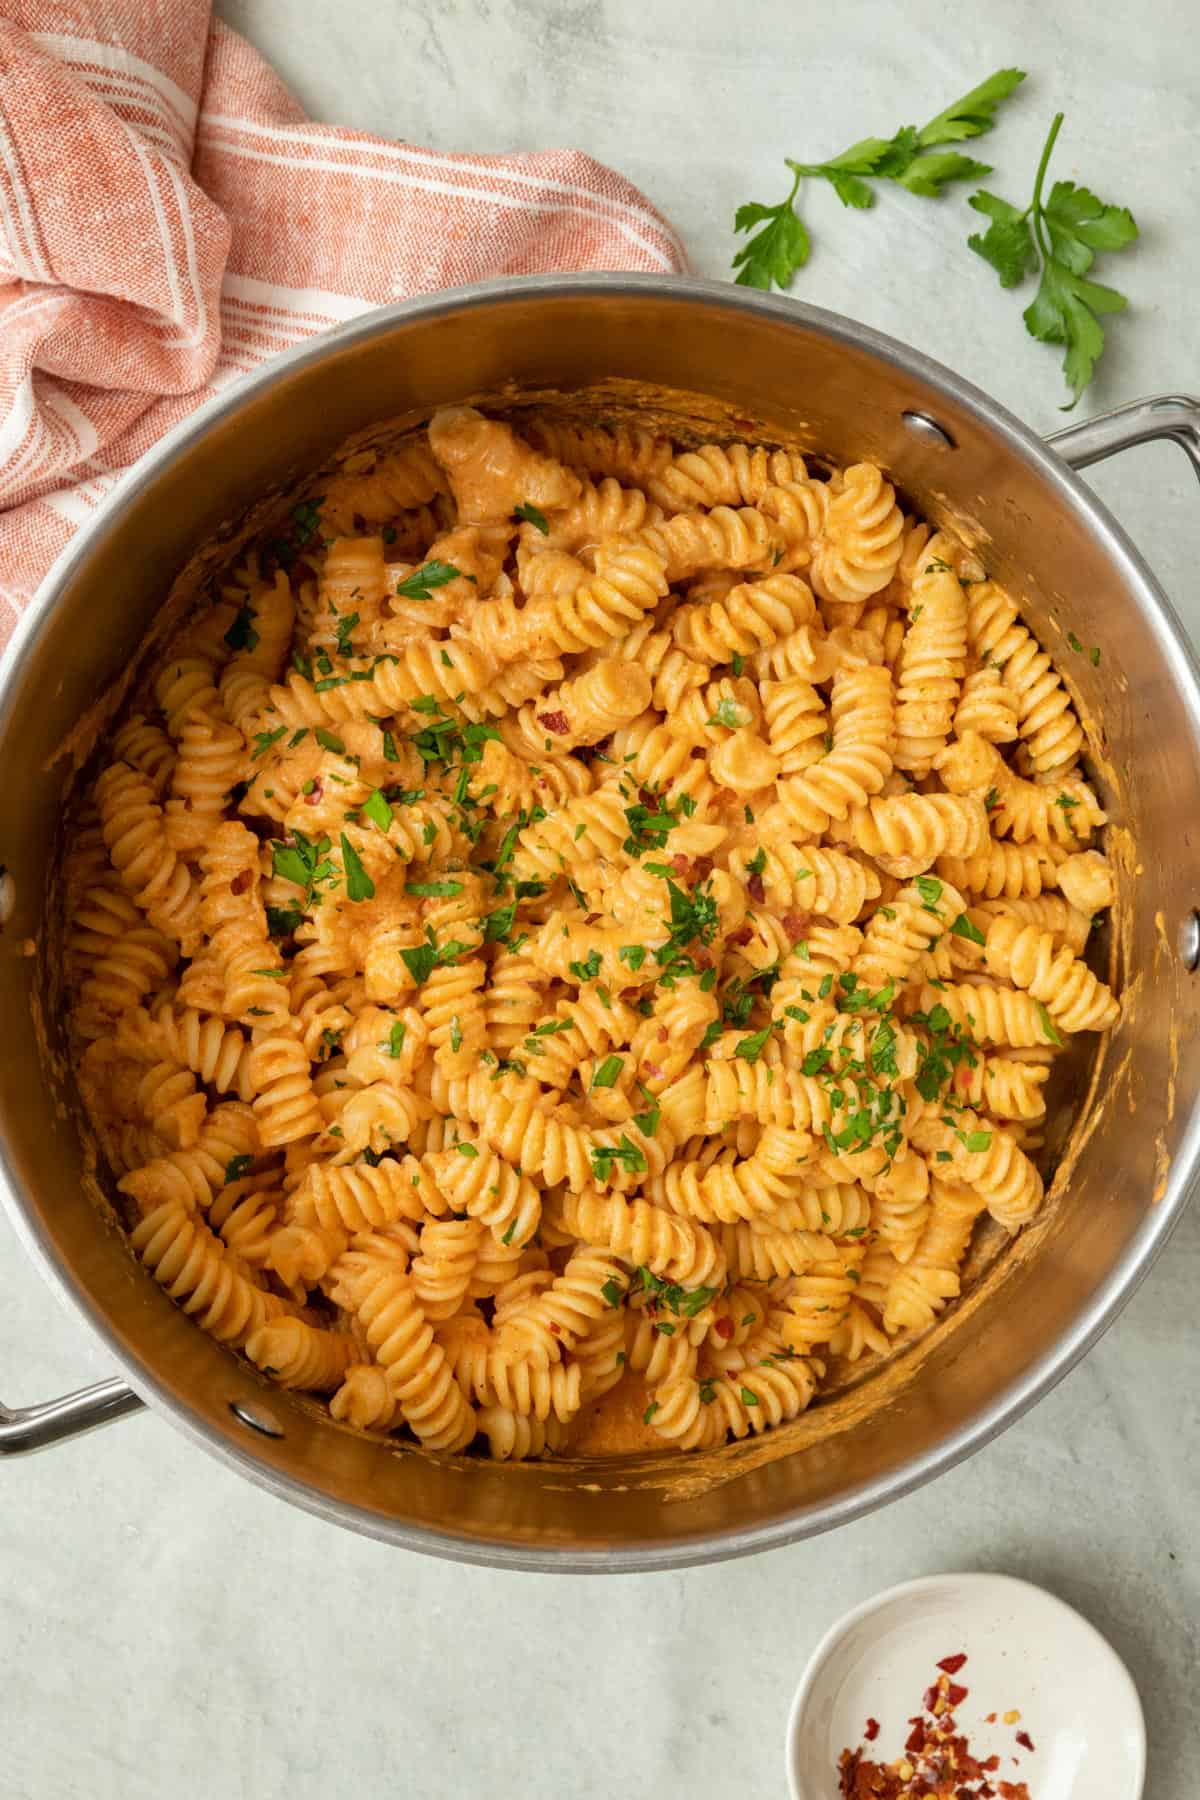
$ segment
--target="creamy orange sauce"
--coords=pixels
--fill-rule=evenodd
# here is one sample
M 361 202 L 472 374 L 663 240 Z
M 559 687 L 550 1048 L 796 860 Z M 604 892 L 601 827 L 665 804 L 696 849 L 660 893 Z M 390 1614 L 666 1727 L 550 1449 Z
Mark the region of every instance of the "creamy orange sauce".
M 630 1372 L 615 1387 L 580 1414 L 571 1436 L 571 1454 L 593 1457 L 616 1457 L 646 1452 L 660 1454 L 669 1447 L 643 1418 L 650 1399 L 642 1378 Z

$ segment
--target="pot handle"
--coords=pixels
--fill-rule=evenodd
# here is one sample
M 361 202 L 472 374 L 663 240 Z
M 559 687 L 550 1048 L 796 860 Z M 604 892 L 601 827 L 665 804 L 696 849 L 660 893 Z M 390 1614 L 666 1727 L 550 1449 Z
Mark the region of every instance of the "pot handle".
M 144 1403 L 121 1379 L 115 1377 L 41 1404 L 13 1409 L 0 1404 L 0 1457 L 23 1454 L 50 1447 L 141 1409 Z
M 1075 424 L 1049 436 L 1046 441 L 1073 469 L 1082 469 L 1137 444 L 1167 438 L 1181 445 L 1200 478 L 1200 401 L 1184 395 L 1161 395 L 1143 399 Z

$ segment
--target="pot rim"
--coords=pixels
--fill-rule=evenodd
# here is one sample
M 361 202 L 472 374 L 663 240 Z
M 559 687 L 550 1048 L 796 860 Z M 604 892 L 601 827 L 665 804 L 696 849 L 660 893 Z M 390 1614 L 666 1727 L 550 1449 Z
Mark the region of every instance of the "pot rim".
M 0 661 L 0 737 L 25 666 L 66 584 L 84 567 L 95 545 L 119 527 L 132 504 L 216 424 L 248 407 L 262 391 L 343 347 L 386 335 L 396 326 L 523 298 L 647 296 L 803 325 L 833 342 L 867 352 L 972 413 L 1010 452 L 1033 466 L 1061 501 L 1083 515 L 1140 605 L 1180 688 L 1200 740 L 1200 666 L 1166 594 L 1125 531 L 1080 476 L 1020 419 L 951 369 L 899 340 L 823 308 L 711 279 L 618 272 L 501 277 L 412 298 L 369 311 L 299 344 L 203 403 L 132 465 L 99 513 L 73 536 L 41 584 Z M 149 1368 L 123 1350 L 107 1319 L 57 1256 L 17 1185 L 4 1144 L 0 1140 L 0 1200 L 31 1257 L 57 1294 L 85 1319 L 137 1394 L 201 1447 L 273 1494 L 323 1518 L 403 1548 L 474 1565 L 545 1572 L 633 1572 L 684 1567 L 757 1553 L 837 1528 L 915 1490 L 984 1447 L 1057 1384 L 1104 1333 L 1147 1274 L 1186 1205 L 1200 1160 L 1200 1108 L 1195 1103 L 1162 1195 L 1074 1325 L 974 1418 L 913 1462 L 798 1514 L 664 1544 L 627 1545 L 607 1551 L 498 1545 L 388 1519 L 355 1504 L 332 1498 L 275 1469 L 203 1423 Z

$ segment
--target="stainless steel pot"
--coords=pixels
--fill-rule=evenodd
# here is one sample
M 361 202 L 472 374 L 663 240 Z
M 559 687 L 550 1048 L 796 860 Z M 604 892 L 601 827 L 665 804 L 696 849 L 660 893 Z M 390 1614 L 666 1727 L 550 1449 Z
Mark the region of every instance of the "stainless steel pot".
M 1200 1151 L 1200 1042 L 1194 986 L 1200 877 L 1191 838 L 1200 815 L 1200 691 L 1195 664 L 1170 606 L 1136 549 L 1072 470 L 1146 438 L 1173 437 L 1200 468 L 1200 407 L 1186 399 L 1151 400 L 1061 432 L 1048 446 L 983 394 L 899 343 L 815 309 L 704 281 L 609 275 L 502 281 L 370 313 L 274 362 L 167 436 L 66 551 L 10 653 L 0 689 L 0 857 L 9 869 L 11 911 L 0 940 L 0 1005 L 8 1039 L 0 1069 L 3 1199 L 32 1256 L 110 1350 L 121 1376 L 47 1405 L 0 1413 L 0 1451 L 44 1447 L 147 1403 L 250 1479 L 322 1516 L 405 1547 L 504 1567 L 617 1571 L 688 1564 L 762 1549 L 831 1528 L 914 1488 L 981 1446 L 1049 1389 L 1100 1335 L 1138 1284 L 1182 1211 Z M 334 1425 L 317 1408 L 273 1389 L 193 1326 L 157 1289 L 85 1194 L 78 1134 L 47 1073 L 30 1010 L 40 964 L 21 949 L 41 929 L 50 848 L 65 780 L 55 750 L 131 656 L 178 570 L 195 548 L 291 472 L 311 468 L 368 422 L 506 388 L 572 390 L 613 377 L 711 398 L 785 440 L 822 449 L 836 460 L 877 459 L 927 515 L 969 531 L 994 572 L 1014 585 L 1048 649 L 1061 650 L 1068 631 L 1105 647 L 1102 666 L 1064 657 L 1082 711 L 1099 722 L 1094 751 L 1144 869 L 1126 880 L 1115 957 L 1127 994 L 1125 1017 L 1095 1070 L 1091 1110 L 1042 1219 L 947 1323 L 881 1378 L 837 1397 L 782 1433 L 701 1458 L 497 1467 L 369 1442 Z

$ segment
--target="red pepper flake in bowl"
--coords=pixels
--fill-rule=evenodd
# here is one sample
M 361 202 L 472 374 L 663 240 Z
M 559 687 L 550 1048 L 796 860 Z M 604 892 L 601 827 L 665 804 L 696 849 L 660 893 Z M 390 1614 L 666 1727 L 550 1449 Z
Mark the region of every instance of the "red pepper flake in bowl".
M 966 1734 L 960 1731 L 952 1711 L 968 1696 L 968 1688 L 949 1679 L 966 1665 L 965 1652 L 944 1658 L 936 1665 L 940 1672 L 922 1696 L 923 1712 L 909 1718 L 910 1729 L 902 1753 L 886 1764 L 867 1759 L 862 1748 L 842 1750 L 838 1763 L 839 1793 L 846 1800 L 1030 1800 L 1027 1784 L 996 1779 L 1001 1760 L 995 1753 L 982 1760 L 973 1754 Z M 870 1717 L 864 1728 L 864 1739 L 871 1743 L 879 1736 L 879 1722 Z M 1022 1730 L 1016 1740 L 1032 1751 L 1032 1741 Z
M 536 715 L 538 722 L 542 724 L 546 730 L 557 735 L 566 735 L 569 730 L 569 722 L 565 713 L 559 710 L 540 713 Z

